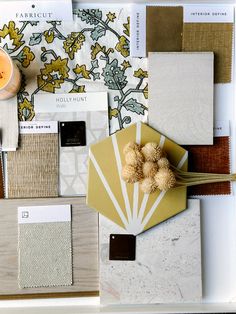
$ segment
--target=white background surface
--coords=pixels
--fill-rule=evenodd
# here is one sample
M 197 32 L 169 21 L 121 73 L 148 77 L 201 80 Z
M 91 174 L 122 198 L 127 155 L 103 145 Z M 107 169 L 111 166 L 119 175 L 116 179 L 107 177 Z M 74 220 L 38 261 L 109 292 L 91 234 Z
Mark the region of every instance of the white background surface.
M 191 304 L 144 306 L 139 306 L 103 308 L 99 308 L 99 298 L 73 298 L 28 300 L 0 301 L 0 313 L 23 313 L 27 314 L 50 313 L 64 314 L 81 313 L 162 313 L 168 313 L 231 312 L 236 312 L 236 206 L 234 197 L 205 197 L 202 201 L 202 228 L 203 276 L 203 291 L 204 295 L 203 304 Z M 236 172 L 235 152 L 235 112 L 233 106 L 235 94 L 232 84 L 218 86 L 215 93 L 216 97 L 215 117 L 217 120 L 226 119 L 231 119 L 232 149 L 232 171 Z M 171 2 L 172 4 L 195 3 L 230 3 L 235 5 L 235 1 L 201 1 L 190 0 L 186 1 Z M 117 0 L 103 0 L 104 3 L 108 3 L 117 2 Z M 92 4 L 99 3 L 99 7 L 102 7 L 99 0 L 92 1 Z M 126 3 L 126 0 L 121 0 L 116 5 L 120 7 L 121 3 Z M 136 4 L 145 2 L 140 0 L 135 0 Z M 89 1 L 81 0 L 87 6 Z M 161 3 L 170 3 L 170 1 L 162 1 Z M 147 3 L 158 3 L 151 0 Z M 236 188 L 233 184 L 233 192 Z

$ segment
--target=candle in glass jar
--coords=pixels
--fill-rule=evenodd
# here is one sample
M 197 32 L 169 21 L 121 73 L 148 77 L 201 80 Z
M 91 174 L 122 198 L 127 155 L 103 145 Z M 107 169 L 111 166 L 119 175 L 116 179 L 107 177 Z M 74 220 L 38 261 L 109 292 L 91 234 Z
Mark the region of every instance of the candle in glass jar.
M 0 100 L 7 99 L 8 99 L 16 95 L 20 88 L 21 78 L 20 72 L 18 68 L 13 62 L 10 56 L 1 48 L 0 49 Z

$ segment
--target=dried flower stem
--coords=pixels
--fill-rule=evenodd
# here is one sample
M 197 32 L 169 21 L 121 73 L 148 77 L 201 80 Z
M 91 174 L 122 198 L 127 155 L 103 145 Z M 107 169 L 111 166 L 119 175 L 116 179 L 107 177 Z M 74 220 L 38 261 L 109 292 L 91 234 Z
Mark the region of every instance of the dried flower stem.
M 176 178 L 176 186 L 186 186 L 184 187 L 198 185 L 209 183 L 213 183 L 231 181 L 236 181 L 236 174 L 223 174 L 205 173 L 185 172 L 173 166 L 171 166 Z

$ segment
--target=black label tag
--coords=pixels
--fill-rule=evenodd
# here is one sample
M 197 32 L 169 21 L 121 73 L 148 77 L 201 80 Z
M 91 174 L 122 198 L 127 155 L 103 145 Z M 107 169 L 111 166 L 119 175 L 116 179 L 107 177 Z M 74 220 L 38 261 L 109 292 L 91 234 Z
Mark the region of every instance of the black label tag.
M 133 261 L 135 260 L 136 244 L 136 238 L 134 235 L 118 234 L 111 234 L 110 237 L 110 242 L 109 259 L 112 260 L 116 260 Z
M 70 122 L 60 122 L 60 129 L 61 147 L 69 147 L 82 146 L 86 146 L 86 125 L 85 121 L 72 121 Z

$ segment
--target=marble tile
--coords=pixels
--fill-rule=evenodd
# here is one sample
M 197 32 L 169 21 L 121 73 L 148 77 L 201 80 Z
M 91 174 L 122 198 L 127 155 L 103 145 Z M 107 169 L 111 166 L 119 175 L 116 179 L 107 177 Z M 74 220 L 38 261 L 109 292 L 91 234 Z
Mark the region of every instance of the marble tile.
M 104 217 L 100 215 L 100 295 L 102 304 L 130 304 L 190 302 L 196 302 L 200 300 L 202 295 L 201 264 L 201 244 L 200 221 L 200 201 L 196 199 L 194 200 L 188 200 L 188 209 L 163 223 L 137 236 L 136 241 L 136 261 L 109 261 L 109 237 L 111 233 L 125 233 L 125 231 Z

